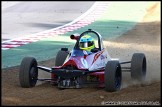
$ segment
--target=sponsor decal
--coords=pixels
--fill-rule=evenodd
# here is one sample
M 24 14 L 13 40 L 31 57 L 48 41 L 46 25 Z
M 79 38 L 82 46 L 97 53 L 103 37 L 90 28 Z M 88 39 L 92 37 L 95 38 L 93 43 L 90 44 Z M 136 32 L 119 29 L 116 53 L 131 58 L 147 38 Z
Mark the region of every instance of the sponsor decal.
M 105 59 L 105 57 L 106 56 L 102 55 L 100 56 L 101 60 Z

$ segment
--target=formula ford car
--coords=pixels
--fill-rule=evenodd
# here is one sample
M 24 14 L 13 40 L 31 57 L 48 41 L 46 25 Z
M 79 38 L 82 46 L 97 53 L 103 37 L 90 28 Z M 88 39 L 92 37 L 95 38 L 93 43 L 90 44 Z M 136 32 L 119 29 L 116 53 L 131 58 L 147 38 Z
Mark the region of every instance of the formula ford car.
M 145 79 L 146 73 L 146 58 L 144 54 L 142 53 L 134 53 L 132 57 L 131 61 L 119 62 L 119 60 L 111 58 L 108 53 L 103 46 L 102 37 L 99 33 L 93 30 L 89 29 L 81 34 L 74 34 L 70 36 L 70 38 L 76 40 L 76 43 L 72 51 L 68 51 L 68 48 L 61 48 L 56 55 L 55 66 L 50 68 L 42 66 L 38 66 L 37 63 L 36 59 L 32 57 L 27 57 L 23 58 L 23 59 L 20 66 L 19 77 L 21 87 L 27 88 L 36 86 L 37 80 L 45 81 L 49 81 L 55 85 L 60 89 L 71 88 L 80 88 L 84 86 L 86 84 L 96 83 L 99 87 L 102 87 L 107 91 L 111 92 L 120 90 L 122 81 L 122 71 L 129 71 L 131 74 L 132 79 L 139 80 L 137 81 L 142 81 Z M 95 45 L 96 45 L 94 49 L 91 50 L 91 54 L 86 51 L 79 48 L 79 41 L 82 36 L 86 35 L 86 34 L 90 35 L 96 38 L 97 41 Z M 38 69 L 44 70 L 45 71 L 51 73 L 51 78 L 43 79 L 38 79 Z M 129 63 L 132 65 L 129 67 L 123 67 L 120 65 L 127 64 Z

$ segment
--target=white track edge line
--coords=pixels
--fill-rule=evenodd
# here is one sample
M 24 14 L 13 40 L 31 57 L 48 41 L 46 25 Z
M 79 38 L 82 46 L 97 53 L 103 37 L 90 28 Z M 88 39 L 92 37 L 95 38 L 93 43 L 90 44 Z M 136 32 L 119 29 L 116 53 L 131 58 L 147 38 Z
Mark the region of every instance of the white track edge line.
M 96 2 L 91 6 L 92 7 L 83 14 L 77 18 L 75 19 L 71 22 L 62 26 L 59 26 L 59 27 L 48 30 L 37 33 L 33 34 L 26 35 L 25 37 L 21 37 L 8 40 L 0 42 L 3 43 L 1 44 L 8 42 L 19 39 L 23 38 L 22 39 L 26 37 L 29 37 L 33 35 L 36 35 L 48 32 L 52 30 L 56 30 L 67 26 L 71 25 L 76 22 L 83 18 L 84 17 L 88 14 L 94 9 L 98 2 Z

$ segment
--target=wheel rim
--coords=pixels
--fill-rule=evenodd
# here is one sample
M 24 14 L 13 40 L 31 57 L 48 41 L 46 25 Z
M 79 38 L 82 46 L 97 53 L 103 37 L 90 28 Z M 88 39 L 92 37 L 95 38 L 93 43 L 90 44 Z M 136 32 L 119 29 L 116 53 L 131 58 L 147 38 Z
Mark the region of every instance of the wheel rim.
M 37 81 L 37 78 L 38 74 L 36 69 L 34 68 L 36 67 L 32 67 L 30 71 L 30 80 L 31 86 L 35 85 Z
M 117 68 L 115 76 L 115 85 L 116 89 L 119 89 L 121 85 L 121 75 L 119 66 L 117 66 Z

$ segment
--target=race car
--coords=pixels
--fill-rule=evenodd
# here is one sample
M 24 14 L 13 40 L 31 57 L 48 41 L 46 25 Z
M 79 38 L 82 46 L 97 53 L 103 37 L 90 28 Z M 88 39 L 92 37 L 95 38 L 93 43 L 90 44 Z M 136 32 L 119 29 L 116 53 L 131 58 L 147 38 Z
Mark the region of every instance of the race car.
M 59 89 L 74 88 L 81 88 L 86 84 L 91 84 L 95 83 L 98 87 L 103 87 L 106 91 L 111 92 L 117 91 L 121 89 L 122 81 L 122 72 L 127 71 L 131 73 L 131 78 L 141 82 L 145 80 L 146 74 L 146 58 L 144 53 L 134 53 L 130 61 L 121 62 L 117 59 L 111 58 L 108 52 L 105 48 L 103 44 L 102 37 L 98 32 L 91 29 L 89 29 L 80 34 L 76 33 L 77 34 L 73 34 L 69 37 L 73 40 L 77 40 L 72 50 L 70 51 L 66 48 L 62 48 L 58 52 L 56 56 L 55 64 L 52 68 L 42 66 L 38 66 L 37 61 L 34 57 L 27 57 L 23 58 L 22 62 L 21 62 L 19 74 L 19 79 L 21 87 L 28 88 L 36 86 L 37 80 L 44 81 L 50 81 L 51 84 L 56 85 Z M 89 52 L 85 50 L 79 48 L 79 42 L 82 37 L 87 34 L 90 35 L 95 38 L 95 48 L 93 49 Z M 38 78 L 38 69 L 51 73 L 51 77 L 46 79 L 42 79 Z M 128 67 L 123 67 L 120 65 L 130 64 L 128 63 L 132 64 Z

